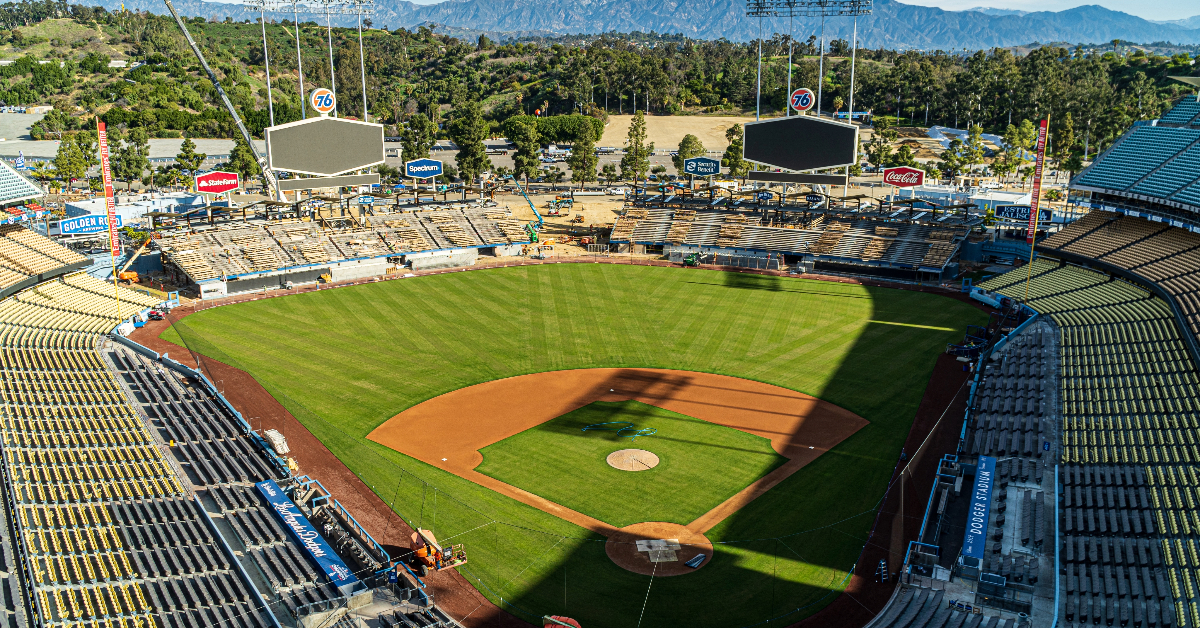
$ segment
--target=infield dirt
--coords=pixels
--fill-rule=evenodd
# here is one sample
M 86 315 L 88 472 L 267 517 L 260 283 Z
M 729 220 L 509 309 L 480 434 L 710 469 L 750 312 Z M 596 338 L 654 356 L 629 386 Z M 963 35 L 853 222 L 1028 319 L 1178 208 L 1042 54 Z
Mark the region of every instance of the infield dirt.
M 869 423 L 854 413 L 804 394 L 776 386 L 728 376 L 677 370 L 630 368 L 596 368 L 545 372 L 491 381 L 444 394 L 407 409 L 373 430 L 368 439 L 605 536 L 611 536 L 618 530 L 611 525 L 474 470 L 483 461 L 482 448 L 594 402 L 637 401 L 769 439 L 774 450 L 789 460 L 689 524 L 688 529 L 703 533 Z

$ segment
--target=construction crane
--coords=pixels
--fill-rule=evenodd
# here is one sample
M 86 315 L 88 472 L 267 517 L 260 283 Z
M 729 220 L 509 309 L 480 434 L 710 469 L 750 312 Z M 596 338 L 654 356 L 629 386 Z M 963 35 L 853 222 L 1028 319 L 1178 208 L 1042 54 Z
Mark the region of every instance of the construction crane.
M 529 197 L 526 192 L 519 183 L 515 176 L 507 174 L 505 178 L 511 179 L 515 185 L 527 202 L 537 219 L 537 228 L 540 229 L 544 227 L 544 222 L 543 218 L 536 208 L 534 204 Z
M 269 168 L 266 158 L 256 149 L 251 135 L 224 90 L 218 78 L 207 62 L 198 45 L 190 34 L 182 18 L 170 0 L 163 0 L 185 37 L 188 43 L 219 94 L 227 110 L 233 119 L 254 156 L 259 166 L 265 181 L 276 196 L 277 200 L 283 200 L 282 194 L 278 187 L 278 183 Z
M 124 265 L 117 271 L 114 274 L 117 280 L 124 281 L 130 284 L 139 282 L 139 274 L 135 271 L 128 271 L 128 269 L 133 263 L 146 249 L 152 238 L 147 238 L 139 248 L 132 254 L 128 258 Z

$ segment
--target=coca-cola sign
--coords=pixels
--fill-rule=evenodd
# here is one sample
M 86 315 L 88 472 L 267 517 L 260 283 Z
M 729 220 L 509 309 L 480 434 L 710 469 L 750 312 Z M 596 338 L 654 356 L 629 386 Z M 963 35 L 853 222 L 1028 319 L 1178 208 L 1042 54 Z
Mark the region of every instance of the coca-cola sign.
M 923 185 L 924 181 L 925 171 L 909 167 L 896 167 L 883 170 L 883 183 L 898 187 L 913 187 Z

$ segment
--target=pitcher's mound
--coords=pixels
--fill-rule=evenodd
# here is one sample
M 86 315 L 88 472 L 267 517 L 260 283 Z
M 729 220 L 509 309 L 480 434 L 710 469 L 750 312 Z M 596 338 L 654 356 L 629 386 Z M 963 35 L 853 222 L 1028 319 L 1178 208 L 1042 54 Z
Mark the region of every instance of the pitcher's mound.
M 617 469 L 627 471 L 642 471 L 654 468 L 660 461 L 657 455 L 649 451 L 638 449 L 624 449 L 610 453 L 606 458 L 607 464 Z
M 624 569 L 643 575 L 674 576 L 689 573 L 708 564 L 713 556 L 713 546 L 705 536 L 679 524 L 662 522 L 643 522 L 622 528 L 612 533 L 605 544 L 606 553 L 613 562 Z M 689 565 L 689 561 L 698 566 L 694 568 Z

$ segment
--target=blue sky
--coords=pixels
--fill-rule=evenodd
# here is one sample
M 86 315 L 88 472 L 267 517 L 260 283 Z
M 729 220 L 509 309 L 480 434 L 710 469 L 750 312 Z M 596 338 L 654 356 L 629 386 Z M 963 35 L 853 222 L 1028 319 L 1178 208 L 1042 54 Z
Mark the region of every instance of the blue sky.
M 1200 14 L 1200 2 L 1193 0 L 1060 0 L 900 0 L 907 4 L 939 7 L 948 10 L 961 10 L 981 6 L 1028 11 L 1058 11 L 1084 5 L 1099 5 L 1110 9 L 1127 13 L 1151 20 L 1172 20 L 1188 18 Z

